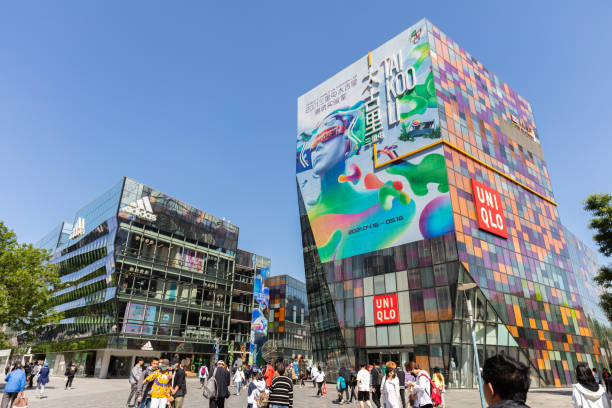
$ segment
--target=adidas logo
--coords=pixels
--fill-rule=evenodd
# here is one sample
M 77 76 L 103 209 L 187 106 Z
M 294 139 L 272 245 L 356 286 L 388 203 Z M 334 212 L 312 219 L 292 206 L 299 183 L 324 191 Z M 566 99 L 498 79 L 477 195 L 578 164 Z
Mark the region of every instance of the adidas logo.
M 121 211 L 149 221 L 157 221 L 157 216 L 153 212 L 148 196 L 145 196 L 135 202 L 129 204 L 123 207 Z
M 85 233 L 85 222 L 84 218 L 79 217 L 81 218 L 78 218 L 69 236 L 69 239 L 73 239 L 77 238 L 81 236 Z
M 150 351 L 154 350 L 153 349 L 153 347 L 150 341 L 147 341 L 141 348 L 141 350 Z

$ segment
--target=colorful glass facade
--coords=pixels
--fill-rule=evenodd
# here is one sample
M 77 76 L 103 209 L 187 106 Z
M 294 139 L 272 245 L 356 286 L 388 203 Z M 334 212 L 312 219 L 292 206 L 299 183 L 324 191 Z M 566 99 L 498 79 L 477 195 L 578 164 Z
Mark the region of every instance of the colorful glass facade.
M 415 63 L 398 52 L 397 72 L 401 74 L 402 64 L 418 64 L 430 57 L 433 82 L 424 81 L 427 91 L 414 86 L 396 101 L 408 100 L 413 109 L 400 115 L 412 123 L 392 147 L 383 139 L 373 143 L 373 150 L 365 143 L 359 153 L 369 155 L 375 163 L 373 175 L 390 174 L 399 176 L 389 181 L 397 191 L 387 207 L 396 209 L 403 192 L 420 195 L 415 186 L 436 184 L 440 193 L 449 190 L 454 228 L 432 229 L 441 233 L 428 235 L 420 216 L 423 239 L 321 263 L 321 247 L 312 228 L 320 200 L 304 200 L 304 194 L 310 194 L 298 167 L 298 187 L 307 288 L 309 296 L 314 360 L 329 364 L 328 373 L 345 364 L 356 366 L 359 362 L 376 359 L 415 360 L 427 368 L 444 367 L 452 387 L 475 387 L 470 330 L 465 320 L 464 293 L 457 291 L 457 283 L 476 282 L 478 288 L 467 293 L 475 311 L 477 344 L 481 365 L 486 357 L 503 351 L 531 364 L 533 381 L 543 386 L 561 386 L 573 383 L 573 367 L 580 361 L 595 367 L 604 363 L 608 345 L 604 328 L 595 322 L 607 322 L 597 304 L 597 292 L 591 280 L 597 269 L 594 254 L 562 226 L 530 104 L 430 22 L 423 20 L 365 57 L 371 75 L 381 49 L 396 53 L 390 45 L 406 38 L 428 53 Z M 480 229 L 474 201 L 473 179 L 500 193 L 507 239 Z M 398 293 L 399 324 L 376 325 L 372 315 L 375 295 Z M 447 177 L 397 171 L 402 166 L 412 169 L 441 148 Z M 431 137 L 430 143 L 405 154 L 395 155 L 383 165 L 377 165 L 381 151 L 405 151 L 417 137 Z M 438 107 L 430 133 L 422 133 L 422 123 L 409 115 Z M 361 173 L 340 175 L 339 181 L 350 180 L 359 189 Z M 388 74 L 395 58 L 383 60 L 379 68 Z M 388 104 L 393 100 L 393 82 L 385 81 Z M 315 143 L 326 143 L 331 137 L 328 129 Z M 434 224 L 446 214 L 439 212 L 428 223 Z M 298 151 L 305 137 L 303 131 L 298 133 Z M 430 204 L 422 209 L 417 206 L 416 213 L 426 214 Z M 418 109 L 419 101 L 424 99 L 422 111 Z M 332 78 L 342 79 L 343 71 Z

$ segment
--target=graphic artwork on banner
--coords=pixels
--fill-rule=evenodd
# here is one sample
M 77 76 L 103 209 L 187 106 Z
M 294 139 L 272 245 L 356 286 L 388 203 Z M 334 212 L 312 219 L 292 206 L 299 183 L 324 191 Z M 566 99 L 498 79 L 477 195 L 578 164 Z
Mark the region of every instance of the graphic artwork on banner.
M 269 304 L 269 288 L 264 286 L 265 279 L 269 277 L 270 273 L 270 267 L 265 268 L 257 268 L 254 283 L 254 299 L 256 303 L 252 313 L 250 337 L 250 351 L 249 364 L 263 364 L 262 349 L 267 339 Z
M 473 196 L 476 209 L 476 216 L 479 228 L 501 237 L 508 238 L 505 220 L 501 198 L 499 192 L 472 178 L 471 182 L 473 190 Z
M 127 333 L 144 334 L 149 335 L 153 334 L 153 330 L 156 319 L 157 310 L 157 306 L 146 305 L 137 303 L 127 302 L 122 332 Z
M 429 147 L 440 140 L 440 135 L 429 48 L 426 38 L 425 22 L 421 22 L 380 47 L 298 99 L 298 130 L 296 160 L 297 181 L 302 194 L 321 261 L 327 262 L 406 243 L 443 235 L 454 230 L 444 152 L 441 146 Z
M 375 325 L 384 324 L 395 323 L 399 323 L 399 317 L 398 300 L 397 293 L 396 293 L 386 295 L 378 296 L 374 296 L 374 309 Z

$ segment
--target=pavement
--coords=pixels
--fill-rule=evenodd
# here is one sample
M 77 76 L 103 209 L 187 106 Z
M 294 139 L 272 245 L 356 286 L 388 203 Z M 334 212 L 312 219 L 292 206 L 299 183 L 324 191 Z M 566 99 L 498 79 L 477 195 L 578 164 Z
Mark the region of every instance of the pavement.
M 76 407 L 99 408 L 124 408 L 129 392 L 128 379 L 113 379 L 75 378 L 72 389 L 64 390 L 62 377 L 52 377 L 46 392 L 48 398 L 38 399 L 36 391 L 32 389 L 25 390 L 29 400 L 29 408 L 57 408 Z M 563 389 L 534 389 L 529 392 L 527 404 L 533 408 L 540 407 L 571 408 L 571 389 Z M 315 398 L 316 391 L 311 384 L 304 388 L 298 387 L 294 390 L 294 408 L 335 407 L 339 406 L 333 402 L 337 395 L 332 384 L 328 385 L 329 394 L 323 398 Z M 448 390 L 445 394 L 446 408 L 480 408 L 478 390 Z M 183 408 L 208 408 L 208 401 L 202 397 L 198 379 L 188 378 L 188 389 Z M 243 389 L 240 396 L 233 395 L 226 401 L 225 408 L 246 408 L 246 389 Z M 355 402 L 343 405 L 348 408 L 358 408 L 359 404 Z M 235 388 L 229 390 L 235 392 Z

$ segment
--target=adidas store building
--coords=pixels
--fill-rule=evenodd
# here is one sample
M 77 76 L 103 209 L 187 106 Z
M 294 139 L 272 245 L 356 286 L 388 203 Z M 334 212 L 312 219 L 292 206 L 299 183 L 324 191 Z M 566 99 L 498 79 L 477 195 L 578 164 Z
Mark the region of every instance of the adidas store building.
M 182 202 L 127 177 L 77 212 L 72 223 L 63 222 L 38 242 L 37 246 L 48 250 L 52 255 L 50 263 L 57 265 L 63 287 L 55 293 L 55 309 L 63 314 L 63 320 L 42 332 L 31 349 L 38 359 L 46 359 L 54 375 L 63 375 L 67 362 L 77 363 L 79 375 L 101 377 L 127 377 L 137 357 L 181 358 L 188 368 L 195 371 L 203 364 L 210 364 L 216 357 L 227 358 L 235 261 L 239 227 Z

